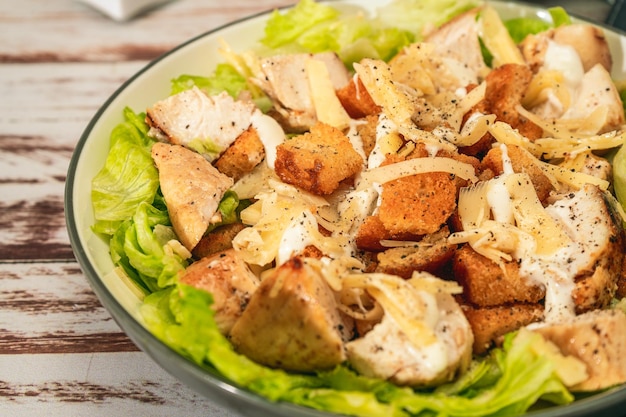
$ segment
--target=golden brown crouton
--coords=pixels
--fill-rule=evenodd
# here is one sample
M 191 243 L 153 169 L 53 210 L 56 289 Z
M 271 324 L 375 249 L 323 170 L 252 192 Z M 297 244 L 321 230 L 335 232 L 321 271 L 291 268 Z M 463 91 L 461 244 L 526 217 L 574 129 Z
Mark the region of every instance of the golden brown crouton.
M 476 354 L 483 354 L 493 346 L 501 343 L 501 338 L 507 333 L 518 329 L 531 323 L 542 320 L 543 316 L 543 306 L 540 304 L 530 304 L 518 303 L 515 304 L 478 308 L 466 305 L 462 305 L 463 311 L 472 329 L 474 336 L 473 352 Z
M 395 234 L 386 229 L 384 225 L 378 216 L 368 216 L 360 227 L 355 240 L 358 248 L 362 250 L 373 251 L 382 251 L 386 249 L 379 241 L 384 240 L 417 241 L 421 239 L 423 235 L 419 235 L 408 233 L 397 233 Z
M 519 147 L 515 145 L 507 145 L 507 153 L 510 160 L 514 172 L 520 172 L 527 173 L 530 177 L 538 197 L 540 201 L 544 202 L 548 197 L 554 188 L 548 177 L 544 173 L 542 169 L 535 163 L 535 157 L 530 154 Z M 489 151 L 482 161 L 483 168 L 491 170 L 496 175 L 503 174 L 502 150 L 498 145 Z
M 337 96 L 345 110 L 351 118 L 356 119 L 362 118 L 369 115 L 374 115 L 379 113 L 381 109 L 373 100 L 360 79 L 350 82 L 342 88 L 336 91 Z
M 236 181 L 246 174 L 251 171 L 262 161 L 265 156 L 265 149 L 261 141 L 255 128 L 250 127 L 237 138 L 231 146 L 227 148 L 215 163 L 215 167 L 221 172 L 232 178 Z
M 543 129 L 520 115 L 516 108 L 520 104 L 533 75 L 532 71 L 526 65 L 512 64 L 506 64 L 492 70 L 486 77 L 486 89 L 484 99 L 466 114 L 466 118 L 477 112 L 485 114 L 495 114 L 498 121 L 506 122 L 530 140 L 534 140 L 543 136 Z M 476 143 L 470 146 L 460 148 L 460 151 L 464 154 L 482 157 L 496 140 L 488 133 Z
M 485 100 L 488 113 L 492 113 L 496 115 L 498 120 L 506 122 L 514 128 L 519 130 L 521 134 L 531 140 L 539 138 L 543 136 L 543 129 L 521 116 L 515 108 L 521 101 L 533 75 L 531 69 L 524 65 L 514 64 L 505 64 L 491 71 L 486 78 L 487 86 L 485 94 Z
M 232 240 L 239 232 L 246 227 L 241 223 L 234 223 L 231 224 L 220 226 L 203 236 L 192 252 L 195 258 L 201 258 L 232 248 Z
M 351 177 L 360 171 L 364 160 L 354 149 L 348 138 L 338 129 L 323 123 L 318 123 L 311 128 L 311 132 L 292 138 L 277 147 L 277 156 L 275 164 L 275 171 L 282 181 L 318 195 L 327 195 L 336 190 L 341 181 Z
M 469 303 L 481 307 L 494 306 L 509 303 L 520 302 L 538 303 L 545 295 L 545 289 L 535 285 L 519 275 L 519 265 L 513 261 L 504 263 L 505 267 L 504 271 L 494 262 L 473 250 L 468 244 L 456 251 L 453 260 L 453 268 L 455 277 L 463 288 L 462 297 L 465 303 Z
M 456 246 L 448 243 L 447 238 L 449 231 L 446 226 L 438 232 L 426 236 L 421 240 L 413 245 L 391 248 L 377 254 L 378 265 L 376 271 L 400 276 L 407 279 L 411 277 L 414 271 L 426 271 L 435 274 L 451 259 L 455 252 Z
M 393 234 L 404 233 L 410 233 L 419 235 L 437 232 L 444 225 L 456 208 L 457 187 L 453 176 L 448 173 L 440 172 L 431 172 L 397 179 L 384 184 L 381 196 L 381 203 L 379 209 L 379 217 L 385 228 Z

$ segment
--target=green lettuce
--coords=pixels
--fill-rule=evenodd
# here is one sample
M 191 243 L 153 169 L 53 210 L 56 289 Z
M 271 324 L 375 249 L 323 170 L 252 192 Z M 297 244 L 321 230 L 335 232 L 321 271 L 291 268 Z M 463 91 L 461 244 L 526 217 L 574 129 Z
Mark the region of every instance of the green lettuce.
M 173 95 L 189 89 L 195 86 L 202 90 L 209 96 L 218 94 L 225 91 L 235 99 L 241 92 L 247 88 L 247 81 L 231 64 L 221 63 L 216 66 L 213 74 L 209 77 L 205 76 L 181 75 L 171 81 L 171 94 Z
M 122 223 L 133 215 L 138 205 L 143 202 L 152 203 L 159 186 L 158 173 L 153 163 L 150 152 L 151 147 L 154 142 L 148 135 L 148 127 L 145 122 L 145 114 L 135 114 L 130 108 L 124 108 L 124 121 L 113 129 L 110 138 L 110 150 L 104 166 L 92 180 L 92 187 L 91 198 L 94 210 L 95 223 L 93 229 L 97 234 L 112 235 Z
M 371 19 L 364 16 L 344 16 L 336 9 L 328 5 L 320 4 L 312 0 L 301 0 L 295 7 L 286 12 L 282 13 L 277 10 L 271 15 L 265 28 L 265 35 L 260 42 L 268 49 L 270 54 L 305 52 L 315 53 L 329 51 L 336 52 L 347 66 L 366 57 L 387 60 L 394 56 L 403 47 L 415 40 L 414 32 L 400 28 L 392 24 L 384 24 L 381 20 Z
M 171 80 L 171 95 L 185 91 L 195 86 L 210 96 L 216 95 L 224 91 L 234 98 L 237 99 L 243 91 L 248 91 L 259 109 L 265 112 L 272 106 L 271 100 L 258 88 L 248 83 L 246 77 L 239 72 L 234 66 L 228 63 L 219 63 L 210 76 L 204 76 L 185 74 L 179 76 Z
M 551 16 L 551 23 L 534 17 L 525 17 L 510 19 L 504 22 L 505 26 L 515 43 L 518 43 L 524 40 L 528 35 L 540 33 L 549 29 L 558 27 L 562 25 L 566 25 L 571 23 L 571 19 L 567 12 L 561 7 L 553 7 L 548 10 Z
M 503 347 L 493 350 L 491 355 L 481 361 L 475 361 L 469 371 L 457 381 L 432 390 L 419 391 L 395 385 L 383 380 L 358 375 L 344 364 L 330 371 L 313 374 L 294 374 L 260 365 L 237 353 L 229 342 L 217 329 L 212 308 L 213 297 L 205 291 L 179 283 L 173 287 L 147 296 L 141 309 L 142 317 L 152 333 L 173 349 L 200 366 L 220 373 L 235 384 L 265 397 L 271 401 L 284 401 L 338 414 L 360 416 L 438 416 L 456 417 L 509 416 L 522 414 L 540 400 L 556 404 L 567 404 L 574 400 L 555 372 L 554 363 L 548 358 L 537 354 L 531 347 L 542 336 L 531 332 L 507 334 Z
M 111 256 L 114 264 L 123 268 L 127 275 L 141 287 L 146 294 L 174 285 L 177 280 L 178 273 L 184 270 L 188 264 L 186 259 L 174 250 L 166 250 L 167 242 L 177 239 L 171 227 L 168 211 L 164 208 L 159 208 L 142 201 L 136 208 L 134 215 L 123 223 L 114 234 L 110 241 Z
M 480 5 L 482 2 L 475 0 L 442 0 L 434 1 L 412 0 L 396 0 L 384 6 L 378 10 L 378 18 L 380 22 L 386 26 L 399 28 L 411 32 L 419 39 L 424 29 L 431 27 L 437 27 L 448 21 L 457 15 Z

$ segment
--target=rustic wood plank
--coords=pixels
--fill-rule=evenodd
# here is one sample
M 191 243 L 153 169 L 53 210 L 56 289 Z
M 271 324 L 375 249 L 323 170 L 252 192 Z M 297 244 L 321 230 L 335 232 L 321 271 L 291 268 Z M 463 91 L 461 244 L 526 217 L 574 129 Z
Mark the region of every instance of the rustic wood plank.
M 140 352 L 106 353 L 64 355 L 52 354 L 22 355 L 0 355 L 0 408 L 4 416 L 44 415 L 49 416 L 102 416 L 129 415 L 152 416 L 197 416 L 236 417 L 235 413 L 226 411 L 193 391 L 168 374 L 146 355 Z
M 20 64 L 0 65 L 0 97 L 10 97 L 10 100 L 0 100 L 0 193 L 3 197 L 0 201 L 0 261 L 51 259 L 65 260 L 73 258 L 65 226 L 63 199 L 65 182 L 68 167 L 74 148 L 87 124 L 107 98 L 127 79 L 144 66 L 147 62 L 115 63 L 100 64 L 89 63 L 71 64 Z
M 30 263 L 0 264 L 0 354 L 112 352 L 119 351 L 138 351 L 136 347 L 113 320 L 94 294 L 77 264 L 72 262 L 60 263 Z
M 151 11 L 137 19 L 122 23 L 115 22 L 82 3 L 71 0 L 60 0 L 53 2 L 42 0 L 32 0 L 28 2 L 0 2 L 0 39 L 4 40 L 0 45 L 0 62 L 70 62 L 75 61 L 110 62 L 151 59 L 195 36 L 238 19 L 266 10 L 295 3 L 293 0 L 257 0 L 253 2 L 208 2 L 201 0 L 176 1 Z M 32 29 L 35 24 L 38 30 Z

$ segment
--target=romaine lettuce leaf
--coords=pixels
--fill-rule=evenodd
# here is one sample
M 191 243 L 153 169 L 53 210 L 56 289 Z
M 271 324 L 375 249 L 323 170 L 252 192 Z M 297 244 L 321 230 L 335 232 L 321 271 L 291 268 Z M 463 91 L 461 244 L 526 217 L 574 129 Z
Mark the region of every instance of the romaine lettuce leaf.
M 246 75 L 252 74 L 243 74 L 237 70 L 234 66 L 228 63 L 220 63 L 216 67 L 213 73 L 209 76 L 203 76 L 184 74 L 179 76 L 171 81 L 171 95 L 176 94 L 189 89 L 195 86 L 202 90 L 209 96 L 216 95 L 224 91 L 234 98 L 238 98 L 243 91 L 248 91 L 259 109 L 265 112 L 273 105 L 268 97 L 257 87 L 249 84 L 246 79 Z
M 482 2 L 475 0 L 444 0 L 434 1 L 412 0 L 395 0 L 386 5 L 378 10 L 378 19 L 384 26 L 398 28 L 413 33 L 419 41 L 424 29 L 429 28 L 437 27 L 448 21 L 457 15 L 480 5 Z
M 283 14 L 278 10 L 274 10 L 265 27 L 265 36 L 261 39 L 261 43 L 272 49 L 277 49 L 291 43 L 297 43 L 297 39 L 314 27 L 324 22 L 337 21 L 339 13 L 336 9 L 330 6 L 319 4 L 312 0 L 301 0 L 293 8 Z
M 552 22 L 547 22 L 535 17 L 525 17 L 510 19 L 504 22 L 505 26 L 515 43 L 523 41 L 525 37 L 531 34 L 536 34 L 552 28 L 554 28 L 571 23 L 571 19 L 567 12 L 561 7 L 553 7 L 548 10 L 552 18 Z
M 110 249 L 113 262 L 124 269 L 128 276 L 149 293 L 174 285 L 179 272 L 185 269 L 187 265 L 187 260 L 174 250 L 165 250 L 169 240 L 177 239 L 171 228 L 170 220 L 167 212 L 145 202 L 141 202 L 136 208 L 134 215 L 117 230 L 110 241 Z
M 365 57 L 388 60 L 393 56 L 404 46 L 410 43 L 416 38 L 412 31 L 397 28 L 395 24 L 384 24 L 379 20 L 367 18 L 363 16 L 344 16 L 336 9 L 330 6 L 317 3 L 312 0 L 301 0 L 294 8 L 284 13 L 276 11 L 272 14 L 265 28 L 265 35 L 261 42 L 267 49 L 264 54 L 308 52 L 313 53 L 328 51 L 336 52 L 347 66 Z
M 152 202 L 159 187 L 158 174 L 151 157 L 150 152 L 153 140 L 147 136 L 148 128 L 144 121 L 145 114 L 136 114 L 127 107 L 124 111 L 125 121 L 114 128 L 111 134 L 110 141 L 111 147 L 104 166 L 93 179 L 91 196 L 96 221 L 93 227 L 94 232 L 106 235 L 112 235 L 122 222 L 130 218 L 134 213 L 138 205 L 143 202 Z
M 196 86 L 210 96 L 218 94 L 225 91 L 234 98 L 238 96 L 240 92 L 247 88 L 247 83 L 245 78 L 240 74 L 236 70 L 233 66 L 225 63 L 221 63 L 217 65 L 212 76 L 199 76 L 183 74 L 171 81 L 171 96 Z

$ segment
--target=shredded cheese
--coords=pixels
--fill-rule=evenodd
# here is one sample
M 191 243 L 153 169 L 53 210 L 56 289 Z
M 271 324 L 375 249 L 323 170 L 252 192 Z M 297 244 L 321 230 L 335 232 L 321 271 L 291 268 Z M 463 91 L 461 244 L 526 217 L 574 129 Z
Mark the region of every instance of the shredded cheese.
M 382 184 L 400 178 L 421 173 L 436 172 L 448 172 L 475 183 L 478 179 L 473 166 L 469 164 L 450 158 L 442 157 L 427 157 L 425 158 L 415 158 L 380 167 L 365 171 L 362 174 L 357 188 L 362 189 L 370 186 L 374 183 Z

